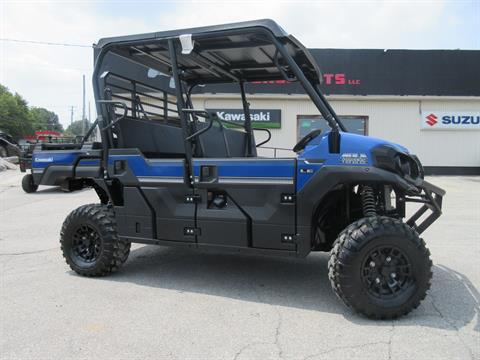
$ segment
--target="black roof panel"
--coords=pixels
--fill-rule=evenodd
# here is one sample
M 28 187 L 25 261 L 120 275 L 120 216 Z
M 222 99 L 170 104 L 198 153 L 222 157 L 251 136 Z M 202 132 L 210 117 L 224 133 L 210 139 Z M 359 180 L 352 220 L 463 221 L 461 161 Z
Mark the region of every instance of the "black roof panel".
M 117 37 L 101 39 L 95 50 L 96 59 L 101 52 L 109 51 L 132 61 L 157 70 L 165 74 L 171 74 L 171 65 L 168 41 L 173 38 L 176 48 L 178 65 L 181 72 L 181 78 L 188 83 L 225 83 L 241 81 L 266 81 L 294 79 L 293 72 L 276 47 L 275 42 L 287 50 L 307 77 L 314 81 L 320 81 L 321 78 L 317 63 L 303 45 L 293 37 L 288 35 L 281 27 L 272 20 L 260 20 L 212 26 Z M 180 41 L 180 36 L 190 34 L 195 46 L 191 53 L 183 53 Z
M 140 40 L 153 39 L 162 39 L 178 37 L 183 34 L 193 34 L 191 35 L 211 33 L 221 31 L 257 27 L 262 27 L 267 29 L 273 33 L 276 37 L 285 37 L 289 35 L 274 21 L 270 19 L 261 19 L 257 20 L 249 21 L 225 24 L 191 28 L 171 30 L 166 31 L 140 34 L 114 37 L 102 38 L 98 41 L 97 48 L 101 48 L 112 43 L 127 42 Z

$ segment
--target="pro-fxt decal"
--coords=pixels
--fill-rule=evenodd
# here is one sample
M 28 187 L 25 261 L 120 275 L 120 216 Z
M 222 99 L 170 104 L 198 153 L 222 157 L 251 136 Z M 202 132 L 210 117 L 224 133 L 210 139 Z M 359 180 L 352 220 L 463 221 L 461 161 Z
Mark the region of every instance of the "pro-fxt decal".
M 364 153 L 343 153 L 341 156 L 341 161 L 343 164 L 354 165 L 364 165 L 368 163 L 368 158 L 366 154 Z

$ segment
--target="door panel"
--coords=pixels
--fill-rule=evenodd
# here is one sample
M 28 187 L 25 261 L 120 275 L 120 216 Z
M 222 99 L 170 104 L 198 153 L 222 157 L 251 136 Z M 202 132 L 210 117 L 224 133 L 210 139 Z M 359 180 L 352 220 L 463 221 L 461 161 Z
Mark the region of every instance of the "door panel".
M 197 227 L 201 228 L 202 235 L 198 238 L 198 242 L 221 243 L 225 245 L 260 248 L 288 250 L 295 250 L 296 246 L 294 241 L 295 227 L 294 183 L 295 169 L 295 159 L 288 159 L 236 158 L 238 159 L 194 159 L 193 163 L 194 171 L 196 192 L 202 197 L 197 206 Z M 220 209 L 216 206 L 212 207 L 211 200 L 223 194 L 228 203 Z M 283 201 L 290 196 L 292 201 Z
M 200 243 L 223 245 L 242 247 L 248 247 L 250 239 L 249 228 L 249 219 L 234 202 L 232 198 L 223 190 L 213 186 L 208 189 L 198 189 L 196 192 L 201 200 L 206 199 L 197 204 L 197 226 L 200 230 L 196 240 Z
M 137 190 L 135 197 L 129 196 L 124 196 L 123 210 L 125 214 L 124 220 L 128 222 L 120 228 L 130 231 L 122 235 L 127 236 L 137 227 L 148 229 L 150 226 L 152 239 L 188 242 L 196 242 L 195 235 L 187 233 L 186 229 L 195 229 L 195 204 L 185 202 L 186 194 L 191 194 L 193 190 L 185 183 L 185 159 L 146 159 L 137 149 L 120 149 L 111 151 L 109 157 L 109 173 L 121 182 L 124 187 L 123 193 L 129 195 L 125 191 L 126 187 L 131 187 Z M 139 225 L 130 222 L 136 217 L 143 219 L 143 223 Z
M 116 216 L 118 234 L 130 239 L 141 238 L 151 239 L 154 238 L 153 224 L 152 219 L 152 214 L 149 206 L 138 188 L 134 187 L 124 187 L 123 194 L 124 199 L 123 206 L 115 206 L 114 208 Z
M 162 186 L 153 187 L 150 185 L 141 185 L 142 190 L 149 201 L 156 215 L 156 219 L 157 239 L 162 240 L 195 242 L 195 236 L 186 233 L 186 229 L 193 229 L 195 226 L 194 218 L 195 204 L 185 203 L 185 195 L 192 192 L 185 184 L 167 183 Z

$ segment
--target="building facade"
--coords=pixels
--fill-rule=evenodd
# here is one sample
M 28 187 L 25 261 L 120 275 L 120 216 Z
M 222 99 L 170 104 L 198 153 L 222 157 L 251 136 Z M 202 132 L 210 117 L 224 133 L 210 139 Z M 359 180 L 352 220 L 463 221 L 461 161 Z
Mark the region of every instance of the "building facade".
M 323 80 L 322 88 L 332 106 L 351 132 L 387 139 L 405 146 L 419 157 L 429 174 L 480 174 L 480 51 L 450 50 L 359 50 L 337 49 L 311 49 L 312 53 L 321 68 Z M 268 156 L 292 156 L 292 151 L 282 149 L 291 149 L 301 138 L 314 129 L 328 129 L 315 106 L 295 82 L 279 81 L 272 83 L 262 83 L 246 84 L 254 126 L 270 128 L 272 139 L 266 146 L 280 149 L 261 149 L 258 154 Z M 242 122 L 243 116 L 238 89 L 224 84 L 204 86 L 192 96 L 194 107 L 215 111 L 220 117 L 226 120 Z M 256 135 L 257 142 L 265 138 L 265 133 L 258 131 Z

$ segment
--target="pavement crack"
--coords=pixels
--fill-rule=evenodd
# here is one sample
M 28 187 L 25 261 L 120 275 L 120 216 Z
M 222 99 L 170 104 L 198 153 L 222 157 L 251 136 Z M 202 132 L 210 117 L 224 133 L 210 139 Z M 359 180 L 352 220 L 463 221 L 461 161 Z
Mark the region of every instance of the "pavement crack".
M 253 343 L 250 345 L 257 344 L 265 344 L 272 345 L 272 344 L 277 347 L 278 351 L 278 355 L 280 359 L 283 359 L 283 350 L 280 345 L 280 338 L 282 322 L 282 316 L 280 311 L 277 306 L 274 305 L 270 303 L 269 304 L 274 310 L 277 316 L 277 323 L 275 329 L 274 339 L 273 343 Z M 258 291 L 256 287 L 252 284 L 252 288 L 257 298 L 260 302 L 265 302 L 262 298 Z M 240 353 L 243 351 L 241 349 Z
M 392 327 L 390 331 L 390 334 L 388 344 L 388 359 L 391 360 L 392 358 L 392 345 L 393 337 L 395 329 L 395 324 L 393 320 L 392 321 Z
M 378 345 L 382 344 L 385 345 L 389 345 L 389 343 L 384 341 L 381 341 L 377 342 L 369 342 L 357 345 L 347 346 L 343 346 L 335 347 L 331 348 L 328 350 L 310 355 L 304 358 L 303 360 L 313 359 L 315 357 L 331 353 L 332 352 L 339 350 L 356 349 L 372 345 Z
M 59 249 L 56 246 L 55 248 L 45 249 L 34 251 L 21 252 L 11 253 L 0 253 L 0 256 L 15 256 L 28 255 L 41 253 L 50 251 Z
M 280 337 L 281 332 L 280 332 L 282 324 L 282 317 L 280 312 L 278 308 L 277 307 L 272 305 L 275 310 L 278 319 L 277 322 L 275 329 L 274 341 L 272 342 L 253 342 L 246 345 L 241 348 L 235 355 L 233 359 L 233 360 L 237 360 L 244 351 L 253 346 L 258 345 L 273 345 L 277 347 L 278 351 L 278 357 L 283 360 L 283 351 L 279 343 Z
M 280 331 L 282 324 L 282 317 L 280 312 L 278 308 L 274 306 L 275 310 L 277 314 L 278 319 L 277 324 L 275 331 L 275 339 L 274 344 L 277 348 L 279 352 L 280 353 L 278 355 L 281 360 L 283 357 L 283 351 L 281 347 L 279 342 L 280 338 Z
M 262 342 L 252 342 L 242 347 L 234 356 L 233 360 L 237 360 L 242 353 L 249 348 L 256 345 L 270 345 L 270 343 Z

